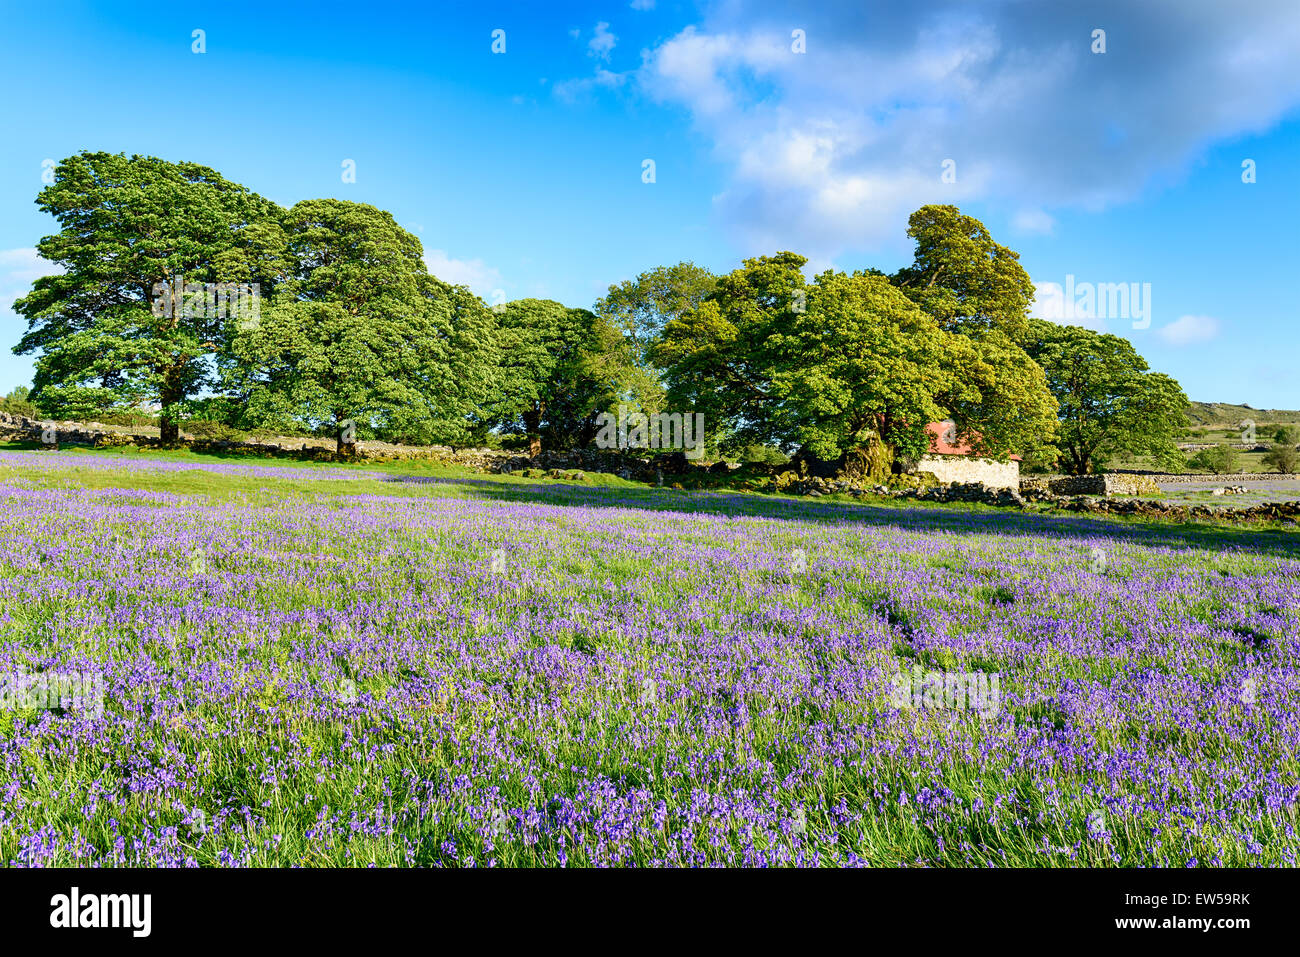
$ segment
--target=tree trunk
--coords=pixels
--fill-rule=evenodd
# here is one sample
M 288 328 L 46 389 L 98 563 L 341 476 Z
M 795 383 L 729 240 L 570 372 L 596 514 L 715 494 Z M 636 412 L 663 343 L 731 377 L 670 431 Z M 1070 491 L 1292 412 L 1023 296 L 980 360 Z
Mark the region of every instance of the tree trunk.
M 540 425 L 545 405 L 539 403 L 536 407 L 523 413 L 525 429 L 529 439 L 529 446 L 530 456 L 534 458 L 541 454 L 542 446 L 540 432 Z
M 894 464 L 894 457 L 891 449 L 877 436 L 872 436 L 864 445 L 847 450 L 834 460 L 823 460 L 802 449 L 791 462 L 801 474 L 832 479 L 883 482 L 888 480 Z
M 163 444 L 172 445 L 179 443 L 179 422 L 176 417 L 176 405 L 184 399 L 185 393 L 180 383 L 181 369 L 173 365 L 166 373 L 159 396 L 160 407 L 160 436 Z
M 1082 476 L 1091 473 L 1091 456 L 1081 448 L 1072 448 L 1069 452 L 1067 460 L 1069 474 L 1076 476 Z
M 169 413 L 165 408 L 160 417 L 160 435 L 162 443 L 168 445 L 178 444 L 179 440 L 179 423 L 169 417 Z

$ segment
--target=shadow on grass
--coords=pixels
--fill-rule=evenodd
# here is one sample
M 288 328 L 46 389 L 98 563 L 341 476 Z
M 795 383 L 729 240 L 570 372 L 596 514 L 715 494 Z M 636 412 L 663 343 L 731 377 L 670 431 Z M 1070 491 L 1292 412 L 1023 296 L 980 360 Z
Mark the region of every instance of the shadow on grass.
M 1019 511 L 980 505 L 905 502 L 872 504 L 818 500 L 812 501 L 767 495 L 632 487 L 588 487 L 572 484 L 529 484 L 486 479 L 389 474 L 380 479 L 387 482 L 460 486 L 472 497 L 511 503 L 536 503 L 594 508 L 628 508 L 671 513 L 753 517 L 814 522 L 834 525 L 855 524 L 895 527 L 922 532 L 935 532 L 1042 536 L 1085 539 L 1099 536 L 1148 546 L 1249 552 L 1300 560 L 1300 533 L 1287 529 L 1194 522 L 1172 522 Z

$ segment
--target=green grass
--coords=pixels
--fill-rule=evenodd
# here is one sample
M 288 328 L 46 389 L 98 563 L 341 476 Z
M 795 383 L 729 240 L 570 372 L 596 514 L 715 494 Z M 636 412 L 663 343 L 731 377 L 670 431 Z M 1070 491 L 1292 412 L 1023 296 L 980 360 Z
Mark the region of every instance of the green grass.
M 1029 649 L 1010 671 L 1005 650 L 914 643 L 920 624 L 940 620 L 977 633 L 1032 603 L 1053 609 L 1057 595 L 1039 590 L 1049 572 L 1074 592 L 1059 600 L 1061 617 L 1098 615 L 1119 639 L 1143 638 L 1123 602 L 1107 603 L 1102 590 L 1137 576 L 1179 578 L 1191 567 L 1232 581 L 1232 596 L 1191 603 L 1174 593 L 1160 599 L 1173 620 L 1216 621 L 1242 607 L 1267 616 L 1241 588 L 1269 586 L 1270 557 L 1300 555 L 1295 532 L 1023 514 L 984 506 L 688 493 L 624 483 L 584 484 L 472 475 L 419 462 L 363 467 L 374 479 L 305 481 L 187 471 L 160 473 L 0 466 L 0 483 L 124 494 L 111 504 L 162 508 L 129 492 L 176 494 L 187 510 L 218 502 L 250 506 L 214 531 L 242 544 L 214 562 L 213 576 L 240 584 L 226 592 L 180 580 L 175 596 L 155 595 L 105 577 L 92 560 L 99 532 L 57 512 L 29 532 L 58 565 L 0 568 L 0 575 L 38 582 L 66 578 L 62 593 L 8 605 L 11 641 L 40 657 L 57 623 L 79 651 L 104 660 L 144 653 L 164 686 L 128 753 L 21 746 L 23 797 L 63 795 L 22 813 L 103 846 L 181 813 L 155 796 L 129 793 L 135 767 L 176 762 L 193 771 L 207 808 L 253 808 L 259 823 L 245 834 L 231 811 L 217 834 L 193 848 L 200 863 L 218 863 L 218 852 L 247 853 L 253 864 L 446 863 L 438 843 L 454 835 L 459 855 L 519 865 L 552 863 L 558 851 L 553 838 L 491 850 L 463 802 L 443 801 L 439 822 L 399 817 L 421 794 L 410 776 L 460 773 L 492 746 L 491 729 L 529 751 L 528 774 L 493 768 L 490 783 L 506 807 L 531 807 L 529 774 L 545 772 L 551 793 L 576 796 L 600 773 L 618 793 L 651 787 L 675 815 L 687 814 L 692 794 L 664 788 L 685 755 L 710 754 L 701 787 L 753 787 L 800 771 L 807 733 L 899 741 L 900 753 L 871 763 L 829 762 L 789 791 L 828 856 L 847 846 L 875 863 L 935 862 L 962 846 L 960 863 L 1067 864 L 1149 860 L 1153 849 L 1175 858 L 1208 838 L 1164 821 L 1159 842 L 1142 815 L 1115 820 L 1108 849 L 1080 841 L 1097 800 L 1082 769 L 1054 769 L 1049 793 L 1038 771 L 974 761 L 929 768 L 908 761 L 907 742 L 979 740 L 980 721 L 917 713 L 895 722 L 879 699 L 811 699 L 800 708 L 757 694 L 739 757 L 731 740 L 690 737 L 715 706 L 703 700 L 641 702 L 639 675 L 655 673 L 665 689 L 683 684 L 710 659 L 676 656 L 643 636 L 630 640 L 589 612 L 617 601 L 649 624 L 698 606 L 683 636 L 688 648 L 761 626 L 790 639 L 759 664 L 776 668 L 806 651 L 819 674 L 897 659 L 933 667 L 1008 672 L 1007 694 L 1081 679 L 1109 686 L 1124 670 L 1181 668 L 1201 682 L 1223 682 L 1254 653 L 1228 642 L 1212 658 L 1138 651 L 1125 658 L 1067 654 L 1046 644 Z M 191 601 L 218 600 L 256 615 L 354 608 L 363 589 L 374 608 L 355 618 L 413 652 L 393 662 L 380 644 L 371 657 L 312 657 L 319 638 L 287 625 L 274 636 L 251 632 L 232 655 L 214 660 L 236 689 L 235 700 L 206 701 L 179 680 L 228 636 L 209 624 L 181 622 L 171 645 L 79 617 L 112 608 L 148 611 L 129 627 L 174 616 Z M 324 519 L 298 524 L 306 506 L 354 507 L 362 517 L 382 518 L 397 500 L 435 505 L 446 498 L 642 510 L 597 521 L 566 512 L 494 529 L 520 565 L 517 585 L 500 591 L 474 578 L 448 586 L 445 571 L 481 566 L 481 548 L 450 512 L 444 522 L 412 529 L 360 526 L 321 530 Z M 565 706 L 534 727 L 516 703 L 532 694 L 506 654 L 470 657 L 465 650 L 490 639 L 506 616 L 552 608 L 584 610 L 509 652 L 554 645 L 600 666 L 612 690 L 577 684 L 547 687 Z M 1191 738 L 1165 714 L 1134 715 L 1095 734 L 1099 748 L 1173 748 L 1202 760 L 1224 754 L 1225 740 Z M 294 682 L 319 686 L 345 680 L 380 704 L 350 724 L 290 706 Z M 879 795 L 930 786 L 938 775 L 956 800 L 948 819 L 926 818 Z M 1116 544 L 1112 572 L 1091 591 L 1077 586 L 1085 568 L 1071 539 L 1101 534 Z M 785 553 L 807 548 L 813 567 L 807 575 L 732 567 L 755 547 Z M 706 820 L 698 835 L 700 851 L 731 862 L 750 838 L 729 822 Z M 845 623 L 864 633 L 886 628 L 895 641 L 860 660 L 822 641 Z M 1058 702 L 1026 703 L 1015 715 L 1025 735 L 1063 733 L 1071 721 Z M 350 837 L 346 814 L 379 805 L 399 814 L 396 836 Z M 321 781 L 310 760 L 273 788 L 260 772 L 303 744 L 331 761 Z M 128 797 L 114 813 L 120 832 L 70 798 L 91 782 Z M 726 544 L 727 525 L 697 528 L 693 519 L 708 514 L 774 520 L 740 547 Z M 403 622 L 403 600 L 430 593 L 444 600 L 426 622 Z M 325 807 L 344 815 L 337 842 L 306 838 Z M 19 712 L 0 721 L 0 739 L 17 740 L 38 716 Z M 645 744 L 627 744 L 627 728 L 666 727 L 671 718 L 679 729 Z M 1249 824 L 1261 839 L 1286 844 L 1284 816 Z M 628 848 L 629 861 L 647 864 L 663 851 L 649 838 Z M 1280 636 L 1260 620 L 1233 623 L 1242 639 Z M 114 519 L 113 529 L 143 541 L 161 530 Z M 435 680 L 409 708 L 400 697 L 427 674 Z M 294 529 L 273 547 L 258 539 L 258 527 Z M 227 461 L 178 451 L 148 457 L 180 462 Z M 1024 561 L 1003 566 L 999 555 L 1030 541 Z M 12 830 L 0 833 L 0 860 L 16 853 Z M 163 567 L 176 555 L 150 552 L 140 567 Z M 907 576 L 916 592 L 904 601 L 894 584 Z M 1294 755 L 1278 759 L 1278 774 L 1294 773 Z M 188 520 L 198 532 L 213 528 L 200 514 Z M 717 656 L 739 647 L 735 638 L 712 650 Z M 1230 848 L 1230 861 L 1250 861 L 1244 849 Z M 976 812 L 1001 797 L 1002 810 Z M 402 483 L 402 476 L 447 482 Z

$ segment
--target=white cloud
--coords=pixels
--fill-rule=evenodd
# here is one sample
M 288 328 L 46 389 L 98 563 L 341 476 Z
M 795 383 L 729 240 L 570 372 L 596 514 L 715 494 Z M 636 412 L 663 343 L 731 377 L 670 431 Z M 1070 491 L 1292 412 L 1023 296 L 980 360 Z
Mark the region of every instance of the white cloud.
M 1166 343 L 1173 346 L 1185 346 L 1205 343 L 1216 338 L 1220 330 L 1220 323 L 1215 317 L 1188 314 L 1156 330 L 1157 335 Z
M 1291 0 L 1265 0 L 1248 15 L 1210 0 L 1144 5 L 1101 0 L 1093 7 L 937 0 L 934 4 L 885 3 L 867 13 L 856 0 L 811 8 L 793 25 L 786 12 L 761 2 L 717 4 L 705 18 L 643 54 L 636 87 L 657 102 L 684 107 L 728 174 L 714 205 L 720 217 L 752 252 L 793 247 L 807 255 L 830 257 L 888 242 L 905 249 L 905 216 L 925 202 L 1001 201 L 1018 211 L 1012 224 L 1020 231 L 1049 232 L 1055 222 L 1048 209 L 1096 209 L 1133 199 L 1151 184 L 1175 181 L 1210 143 L 1271 127 L 1300 102 L 1300 7 Z M 1091 30 L 1105 21 L 1109 53 L 1091 54 Z M 806 54 L 791 49 L 793 26 L 806 30 Z M 956 182 L 941 182 L 942 163 L 955 161 Z
M 1040 208 L 1026 208 L 1016 212 L 1012 219 L 1012 227 L 1019 232 L 1041 234 L 1050 234 L 1055 230 L 1056 220 Z
M 607 61 L 617 42 L 617 36 L 608 30 L 610 25 L 606 22 L 602 21 L 596 24 L 593 37 L 588 41 L 588 54 Z
M 1035 283 L 1035 297 L 1030 309 L 1030 314 L 1036 318 L 1057 324 L 1079 326 L 1100 333 L 1108 332 L 1109 328 L 1105 317 L 1096 315 L 1096 310 L 1078 310 L 1068 305 L 1064 286 L 1056 282 Z
M 615 90 L 626 85 L 636 71 L 614 72 L 597 62 L 593 76 L 568 79 L 551 84 L 553 95 L 567 103 L 573 103 L 599 89 Z M 588 55 L 600 60 L 608 62 L 617 42 L 617 37 L 609 31 L 609 23 L 602 21 L 597 23 L 592 37 L 587 44 Z M 581 30 L 570 30 L 570 35 L 576 39 L 581 36 Z
M 639 11 L 649 11 L 655 9 L 655 0 L 633 0 L 630 4 L 631 9 Z
M 430 273 L 445 282 L 455 285 L 465 285 L 482 298 L 491 300 L 493 292 L 503 286 L 501 275 L 498 270 L 485 264 L 482 259 L 463 260 L 450 257 L 444 250 L 432 249 L 425 252 L 424 261 Z
M 552 93 L 558 98 L 569 103 L 575 102 L 582 96 L 598 88 L 613 89 L 623 86 L 629 79 L 628 74 L 610 71 L 597 66 L 594 76 L 563 81 L 552 84 Z
M 697 33 L 693 25 L 652 52 L 641 77 L 649 92 L 658 99 L 673 100 L 687 104 L 696 115 L 707 117 L 722 114 L 733 105 L 733 97 L 720 68 L 736 56 L 737 39 L 729 35 L 706 36 Z

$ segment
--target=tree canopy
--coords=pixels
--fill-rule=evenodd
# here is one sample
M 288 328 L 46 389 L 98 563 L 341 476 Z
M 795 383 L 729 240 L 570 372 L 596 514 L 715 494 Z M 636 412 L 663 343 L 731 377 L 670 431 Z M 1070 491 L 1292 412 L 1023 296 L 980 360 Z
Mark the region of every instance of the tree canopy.
M 593 308 L 596 313 L 611 322 L 627 336 L 641 359 L 661 333 L 665 324 L 698 307 L 714 288 L 717 279 L 710 271 L 691 262 L 682 262 L 671 266 L 661 266 L 640 274 L 634 279 L 611 285 L 605 297 L 598 300 Z
M 451 363 L 453 324 L 447 288 L 428 275 L 419 241 L 396 224 L 391 215 L 368 205 L 335 200 L 313 200 L 297 204 L 283 219 L 289 248 L 298 268 L 254 326 L 240 331 L 232 350 L 233 365 L 228 378 L 244 395 L 250 420 L 258 424 L 281 423 L 333 432 L 342 446 L 348 438 L 383 434 L 394 439 L 422 443 L 445 439 L 446 397 L 457 392 Z
M 710 271 L 691 262 L 683 262 L 670 266 L 661 266 L 609 287 L 607 294 L 596 302 L 593 308 L 596 314 L 625 338 L 626 347 L 620 367 L 625 396 L 632 406 L 654 414 L 662 409 L 665 391 L 662 381 L 662 371 L 653 361 L 651 351 L 662 335 L 664 326 L 698 307 L 715 288 L 716 278 Z
M 781 396 L 772 389 L 772 351 L 766 340 L 789 325 L 796 308 L 802 308 L 806 298 L 804 277 L 800 271 L 806 259 L 789 251 L 745 260 L 742 267 L 718 279 L 713 291 L 696 307 L 667 322 L 650 352 L 650 359 L 662 368 L 670 406 L 704 414 L 707 429 L 715 436 L 725 430 L 736 444 L 784 440 L 781 433 L 788 432 L 791 410 L 780 408 Z
M 950 334 L 944 362 L 950 376 L 937 399 L 955 425 L 957 438 L 978 455 L 1002 460 L 1015 453 L 1033 464 L 1051 464 L 1055 459 L 1059 404 L 1049 388 L 1044 370 L 1020 347 L 995 329 L 973 338 Z
M 926 205 L 910 215 L 907 235 L 916 241 L 914 262 L 893 276 L 895 284 L 948 331 L 977 336 L 988 330 L 996 330 L 1017 343 L 1027 334 L 1029 309 L 1034 297 L 1034 285 L 1014 251 L 994 241 L 983 223 L 950 205 Z
M 601 318 L 586 309 L 570 308 L 551 300 L 525 299 L 509 302 L 498 316 L 500 359 L 499 399 L 494 408 L 494 420 L 507 431 L 529 436 L 536 446 L 566 447 L 591 444 L 597 431 L 596 416 L 618 401 L 621 362 L 618 351 L 622 341 Z
M 1028 351 L 1045 373 L 1048 387 L 1059 404 L 1059 445 L 1063 469 L 1072 474 L 1084 474 L 1102 469 L 1109 457 L 1118 454 L 1151 455 L 1158 463 L 1180 464 L 1181 457 L 1174 440 L 1186 423 L 1187 398 L 1173 378 L 1149 370 L 1148 365 L 1126 339 L 1073 326 L 1061 326 L 1035 319 L 1030 323 Z
M 192 163 L 173 163 L 152 157 L 83 152 L 62 161 L 54 170 L 54 182 L 39 193 L 37 206 L 54 216 L 62 230 L 39 241 L 40 256 L 65 268 L 62 274 L 43 277 L 13 308 L 29 322 L 16 353 L 38 352 L 32 399 L 45 409 L 67 415 L 89 415 L 115 407 L 154 402 L 161 406 L 163 439 L 175 439 L 183 402 L 214 384 L 213 357 L 227 346 L 231 324 L 227 309 L 204 296 L 203 284 L 256 284 L 271 290 L 291 270 L 277 206 L 207 167 Z M 171 301 L 172 284 L 196 284 L 196 294 L 182 286 L 184 302 Z
M 671 402 L 701 411 L 737 443 L 763 443 L 829 460 L 839 459 L 856 446 L 879 438 L 898 457 L 917 459 L 930 449 L 926 424 L 951 415 L 961 433 L 981 454 L 1002 458 L 1020 449 L 1049 450 L 1056 408 L 1041 372 L 1023 351 L 997 330 L 984 329 L 977 340 L 948 330 L 884 276 L 869 270 L 850 275 L 827 270 L 809 286 L 801 273 L 805 258 L 789 252 L 746 260 L 742 268 L 718 279 L 715 290 L 694 310 L 668 323 L 652 354 L 665 368 Z
M 791 251 L 750 258 L 722 277 L 690 262 L 657 267 L 610 287 L 590 311 L 548 300 L 520 299 L 490 310 L 475 293 L 428 274 L 419 240 L 374 206 L 331 199 L 305 200 L 287 211 L 202 165 L 85 151 L 62 161 L 36 201 L 61 227 L 38 243 L 38 252 L 65 272 L 41 278 L 14 306 L 29 326 L 15 352 L 38 354 L 33 388 L 21 405 L 72 418 L 158 406 L 164 440 L 175 440 L 179 421 L 200 415 L 243 430 L 267 428 L 335 435 L 340 443 L 371 436 L 411 443 L 483 443 L 491 432 L 527 434 L 534 448 L 583 446 L 594 441 L 598 415 L 626 402 L 634 410 L 702 413 L 710 445 L 837 462 L 865 445 L 882 446 L 896 463 L 916 459 L 930 449 L 927 423 L 951 418 L 959 439 L 980 455 L 1001 459 L 1013 454 L 1075 472 L 1096 470 L 1115 454 L 1146 455 L 1174 464 L 1187 401 L 1176 381 L 1152 371 L 1126 340 L 1029 318 L 1034 288 L 1016 253 L 995 241 L 983 224 L 950 205 L 923 206 L 909 218 L 914 261 L 890 277 L 874 268 L 804 277 L 805 258 Z M 254 289 L 253 314 L 235 308 L 224 291 Z
M 882 276 L 839 274 L 828 270 L 807 289 L 806 310 L 793 314 L 786 330 L 771 337 L 773 392 L 779 396 L 791 422 L 778 439 L 785 448 L 795 447 L 824 460 L 835 460 L 877 436 L 899 455 L 919 457 L 929 448 L 925 425 L 944 414 L 936 399 L 949 377 L 943 361 L 945 338 L 935 323 Z

